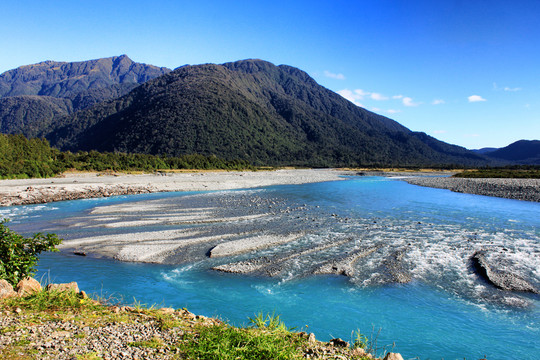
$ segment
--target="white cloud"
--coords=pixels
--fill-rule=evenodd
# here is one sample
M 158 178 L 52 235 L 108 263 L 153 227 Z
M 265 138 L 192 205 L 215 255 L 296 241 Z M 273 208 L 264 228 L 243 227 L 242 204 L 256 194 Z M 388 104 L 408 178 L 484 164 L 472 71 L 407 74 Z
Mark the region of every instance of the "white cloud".
M 370 98 L 371 96 L 371 99 L 379 101 L 388 100 L 388 97 L 385 96 L 379 93 L 371 93 Z
M 390 109 L 384 110 L 386 109 L 382 109 L 375 107 L 373 107 L 369 110 L 380 114 L 394 114 L 399 113 L 402 111 L 400 110 Z
M 445 101 L 441 99 L 436 99 L 432 101 L 432 105 L 446 104 L 445 103 Z
M 350 101 L 356 105 L 361 107 L 365 107 L 358 101 L 363 99 L 365 95 L 363 93 L 360 89 L 352 91 L 348 89 L 345 89 L 337 91 L 337 93 L 346 99 Z
M 371 93 L 370 98 L 371 96 L 371 99 L 379 101 L 386 100 L 389 98 L 379 93 Z
M 405 96 L 401 95 L 395 95 L 391 97 L 394 99 L 401 99 Z
M 412 107 L 417 106 L 421 103 L 417 103 L 413 102 L 413 99 L 409 97 L 403 97 L 402 100 L 403 105 L 408 107 Z
M 433 133 L 436 134 L 443 134 L 448 132 L 445 130 L 434 130 Z
M 362 97 L 370 95 L 370 92 L 367 92 L 361 89 L 357 89 L 353 92 L 357 95 Z
M 468 101 L 472 103 L 473 102 L 481 102 L 488 101 L 481 96 L 477 95 L 476 95 L 472 95 L 468 97 Z
M 515 92 L 520 91 L 523 89 L 518 87 L 513 88 L 509 87 L 504 87 L 502 88 L 497 86 L 497 85 L 494 81 L 493 85 L 493 89 L 496 91 L 500 91 L 501 90 L 509 92 Z
M 325 76 L 329 78 L 340 80 L 345 80 L 345 76 L 343 74 L 339 73 L 338 74 L 330 72 L 325 70 L 324 73 Z

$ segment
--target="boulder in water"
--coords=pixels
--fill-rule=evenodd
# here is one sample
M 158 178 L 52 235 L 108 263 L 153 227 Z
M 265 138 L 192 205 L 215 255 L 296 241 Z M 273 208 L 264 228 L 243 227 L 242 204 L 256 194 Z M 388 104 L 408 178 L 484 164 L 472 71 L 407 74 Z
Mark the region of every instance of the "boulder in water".
M 485 251 L 477 251 L 472 255 L 471 261 L 476 273 L 498 288 L 508 291 L 518 291 L 529 292 L 537 294 L 540 294 L 540 290 L 530 283 L 516 274 L 502 271 L 494 269 L 488 262 L 485 256 Z

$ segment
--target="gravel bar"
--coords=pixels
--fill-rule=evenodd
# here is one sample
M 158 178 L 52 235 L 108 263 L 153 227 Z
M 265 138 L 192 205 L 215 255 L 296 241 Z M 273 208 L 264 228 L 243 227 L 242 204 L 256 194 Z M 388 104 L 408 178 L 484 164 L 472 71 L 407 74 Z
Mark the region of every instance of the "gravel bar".
M 443 177 L 411 177 L 402 179 L 410 184 L 428 187 L 447 189 L 456 192 L 505 198 L 537 202 L 540 202 L 540 179 L 513 179 L 491 178 L 465 178 Z

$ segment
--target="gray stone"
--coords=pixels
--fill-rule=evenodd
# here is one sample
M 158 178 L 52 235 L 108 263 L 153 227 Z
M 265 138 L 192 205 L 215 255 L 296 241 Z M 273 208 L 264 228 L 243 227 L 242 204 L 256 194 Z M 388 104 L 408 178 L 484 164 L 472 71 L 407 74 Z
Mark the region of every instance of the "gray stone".
M 540 294 L 540 290 L 530 283 L 516 274 L 500 271 L 493 268 L 488 262 L 485 256 L 485 251 L 478 251 L 472 255 L 471 260 L 474 268 L 478 275 L 479 275 L 495 286 L 503 290 L 510 291 L 518 291 L 529 292 L 537 294 Z

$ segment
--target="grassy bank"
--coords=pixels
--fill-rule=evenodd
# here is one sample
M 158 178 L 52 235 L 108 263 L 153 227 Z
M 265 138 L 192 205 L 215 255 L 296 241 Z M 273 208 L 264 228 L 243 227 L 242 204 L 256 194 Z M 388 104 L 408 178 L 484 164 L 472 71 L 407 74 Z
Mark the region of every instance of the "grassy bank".
M 279 317 L 259 314 L 249 320 L 249 326 L 235 327 L 217 319 L 194 315 L 185 309 L 158 309 L 137 304 L 133 306 L 111 306 L 71 291 L 43 291 L 23 298 L 17 297 L 0 300 L 0 359 L 55 359 L 59 358 L 80 359 L 217 359 L 299 359 L 304 358 L 327 359 L 369 359 L 373 357 L 363 350 L 369 346 L 366 338 L 358 334 L 356 343 L 351 347 L 338 341 L 327 343 L 316 341 L 313 335 L 302 332 L 294 332 L 286 327 Z
M 460 172 L 454 175 L 454 177 L 465 178 L 510 178 L 533 179 L 540 179 L 540 166 L 512 166 L 508 167 L 484 168 L 472 170 L 468 170 Z

